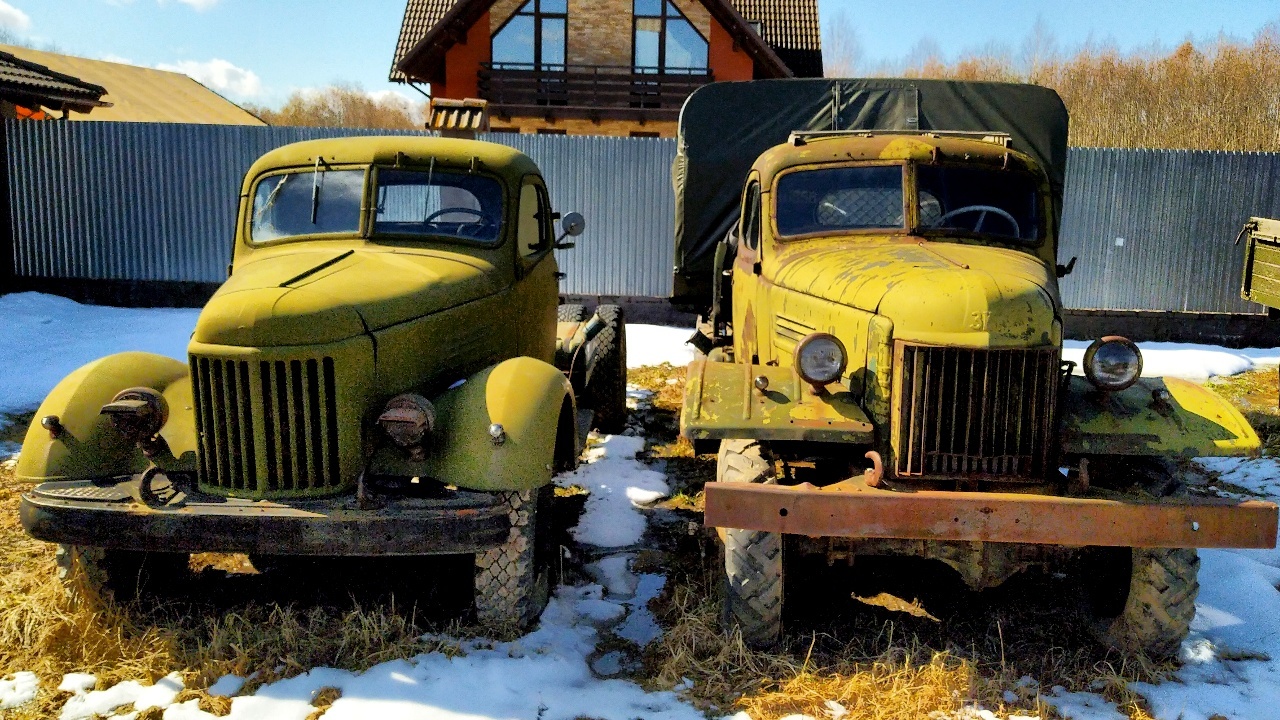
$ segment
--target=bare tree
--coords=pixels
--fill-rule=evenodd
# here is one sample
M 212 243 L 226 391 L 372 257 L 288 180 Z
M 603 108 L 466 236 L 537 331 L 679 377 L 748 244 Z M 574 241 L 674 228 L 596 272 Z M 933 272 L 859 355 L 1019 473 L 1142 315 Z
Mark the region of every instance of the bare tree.
M 850 77 L 856 75 L 862 67 L 864 51 L 856 29 L 844 9 L 834 15 L 823 33 L 823 50 L 825 74 L 829 77 Z
M 250 106 L 246 108 L 271 125 L 395 129 L 422 129 L 425 110 L 406 99 L 393 95 L 373 97 L 356 84 L 335 84 L 317 91 L 294 91 L 280 109 Z

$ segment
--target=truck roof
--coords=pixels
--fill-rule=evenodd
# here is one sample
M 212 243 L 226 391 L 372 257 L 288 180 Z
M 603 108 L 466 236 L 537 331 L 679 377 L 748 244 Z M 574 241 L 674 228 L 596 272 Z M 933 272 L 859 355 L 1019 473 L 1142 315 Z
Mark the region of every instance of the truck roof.
M 482 141 L 424 136 L 398 136 L 388 135 L 333 138 L 298 142 L 274 149 L 257 160 L 247 174 L 243 191 L 248 192 L 250 182 L 258 175 L 271 169 L 314 165 L 318 157 L 331 164 L 395 164 L 399 156 L 403 162 L 417 166 L 430 164 L 433 159 L 441 165 L 469 166 L 474 158 L 485 169 L 514 180 L 527 174 L 539 172 L 537 166 L 526 154 L 507 146 Z
M 768 189 L 776 175 L 792 167 L 821 163 L 860 161 L 927 161 L 935 158 L 964 157 L 966 162 L 1019 170 L 1036 171 L 1041 170 L 1030 157 L 1010 148 L 1002 141 L 1009 137 L 1004 135 L 985 136 L 974 134 L 967 136 L 867 131 L 859 131 L 845 134 L 793 135 L 793 142 L 775 146 L 761 154 L 752 167 L 760 173 L 762 185 Z
M 877 78 L 869 79 L 788 79 L 709 84 L 693 92 L 682 109 L 673 178 L 676 197 L 675 257 L 676 270 L 674 303 L 709 306 L 714 249 L 736 220 L 743 183 L 754 162 L 768 149 L 786 143 L 792 132 L 842 130 L 887 131 L 961 131 L 1008 134 L 1011 148 L 1031 159 L 1046 172 L 1056 201 L 1061 205 L 1067 150 L 1068 114 L 1060 98 L 1052 89 L 1032 85 L 986 82 Z

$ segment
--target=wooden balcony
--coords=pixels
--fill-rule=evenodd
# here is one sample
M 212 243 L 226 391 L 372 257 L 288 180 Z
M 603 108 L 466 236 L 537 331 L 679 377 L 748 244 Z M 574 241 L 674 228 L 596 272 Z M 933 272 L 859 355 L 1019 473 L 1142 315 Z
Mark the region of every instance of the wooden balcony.
M 697 88 L 713 81 L 712 73 L 705 68 L 686 72 L 668 72 L 620 66 L 588 66 L 562 65 L 538 68 L 528 65 L 483 63 L 479 72 L 479 96 L 488 101 L 491 113 L 500 118 L 523 117 L 610 119 L 643 121 L 677 120 L 685 99 Z

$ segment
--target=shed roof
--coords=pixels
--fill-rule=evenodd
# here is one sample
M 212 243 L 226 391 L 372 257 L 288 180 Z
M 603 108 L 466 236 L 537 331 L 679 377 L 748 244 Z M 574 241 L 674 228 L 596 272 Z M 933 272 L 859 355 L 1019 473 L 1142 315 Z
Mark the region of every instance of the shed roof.
M 42 65 L 56 72 L 71 75 L 106 90 L 103 99 L 112 105 L 97 109 L 92 114 L 73 118 L 77 120 L 244 125 L 266 125 L 263 121 L 219 94 L 184 74 L 125 64 L 77 57 L 13 46 L 0 45 L 0 53 L 12 55 L 21 60 Z
M 21 104 L 86 112 L 105 105 L 100 98 L 107 92 L 104 88 L 67 74 L 57 72 L 37 63 L 21 59 L 10 53 L 0 51 L 0 95 Z

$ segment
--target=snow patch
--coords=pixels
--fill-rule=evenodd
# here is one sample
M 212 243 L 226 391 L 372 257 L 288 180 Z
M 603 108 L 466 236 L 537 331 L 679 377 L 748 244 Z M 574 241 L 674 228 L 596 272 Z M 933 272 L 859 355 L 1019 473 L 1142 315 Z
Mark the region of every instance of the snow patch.
M 75 693 L 64 705 L 60 714 L 60 720 L 89 720 L 95 717 L 105 715 L 122 706 L 132 704 L 136 712 L 153 707 L 165 708 L 171 705 L 184 687 L 181 675 L 175 672 L 161 679 L 153 685 L 145 686 L 135 681 L 124 681 L 104 690 L 86 692 L 82 690 Z M 64 676 L 63 685 L 67 684 L 67 680 Z
M 0 347 L 9 348 L 11 360 L 0 364 L 0 413 L 15 413 L 34 409 L 60 380 L 81 366 L 107 355 L 127 351 L 146 351 L 185 361 L 187 344 L 199 313 L 199 309 L 131 309 L 85 305 L 61 297 L 38 293 L 16 293 L 0 296 Z
M 685 366 L 692 362 L 695 350 L 685 342 L 695 333 L 693 328 L 674 328 L 662 326 L 639 324 L 628 324 L 626 328 L 627 346 L 627 368 L 635 368 L 660 365 L 666 363 L 676 366 Z
M 645 438 L 615 435 L 605 437 L 586 451 L 585 462 L 575 471 L 557 476 L 556 483 L 563 488 L 578 484 L 589 491 L 584 513 L 573 533 L 576 540 L 583 544 L 608 548 L 628 547 L 639 543 L 646 526 L 646 518 L 637 511 L 636 505 L 652 503 L 668 494 L 669 490 L 662 473 L 651 470 L 634 457 L 644 449 Z
M 37 695 L 39 681 L 36 673 L 25 671 L 19 671 L 4 679 L 0 679 L 0 710 L 19 707 L 35 699 Z

